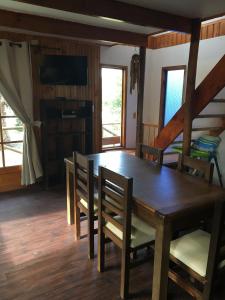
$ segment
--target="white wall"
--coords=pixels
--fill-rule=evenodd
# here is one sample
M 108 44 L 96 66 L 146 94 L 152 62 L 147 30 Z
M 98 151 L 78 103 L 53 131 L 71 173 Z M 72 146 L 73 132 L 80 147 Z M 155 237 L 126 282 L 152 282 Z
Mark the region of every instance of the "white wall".
M 161 87 L 161 70 L 163 66 L 188 65 L 189 44 L 180 45 L 166 48 L 152 50 L 148 49 L 146 57 L 146 67 L 145 86 L 144 101 L 143 122 L 147 123 L 158 124 L 159 116 L 160 93 Z M 139 50 L 132 47 L 126 46 L 102 47 L 101 48 L 101 56 L 100 60 L 102 64 L 108 64 L 128 66 L 127 115 L 127 127 L 126 131 L 127 139 L 127 143 L 126 145 L 129 149 L 135 147 L 136 133 L 136 119 L 133 118 L 133 113 L 136 113 L 137 99 L 137 95 L 136 90 L 131 96 L 129 91 L 130 83 L 130 63 L 132 55 Z M 225 37 L 219 37 L 211 39 L 200 41 L 198 63 L 196 85 L 198 85 L 225 53 Z M 225 132 L 221 136 L 223 140 L 219 148 L 219 162 L 223 175 L 225 185 L 225 161 L 224 157 L 225 147 Z M 225 89 L 217 96 L 225 98 Z M 219 112 L 225 114 L 225 105 L 222 110 Z M 210 112 L 208 107 L 207 113 Z
M 133 54 L 137 53 L 138 49 L 133 47 L 116 45 L 118 46 L 106 47 L 102 46 L 101 49 L 100 60 L 101 64 L 108 64 L 122 66 L 128 66 L 128 71 L 127 94 L 127 101 L 126 124 L 126 148 L 135 148 L 136 136 L 136 118 L 133 118 L 133 114 L 136 113 L 137 103 L 137 91 L 133 91 L 132 96 L 129 91 L 130 87 L 130 65 L 131 59 Z
M 163 66 L 188 65 L 189 43 L 181 45 L 165 48 L 154 50 L 147 50 L 145 86 L 143 122 L 148 123 L 158 124 L 159 116 L 160 97 L 161 85 L 161 71 Z M 222 57 L 225 53 L 225 36 L 201 41 L 200 43 L 198 61 L 197 71 L 196 86 L 200 83 L 213 67 Z M 218 158 L 224 180 L 224 186 L 225 184 L 225 158 L 224 154 L 225 150 L 225 133 L 221 134 L 222 140 L 219 150 L 219 154 Z M 211 104 L 206 109 L 207 113 L 213 112 L 216 113 L 214 106 L 217 104 Z M 217 113 L 225 113 L 225 106 L 223 105 L 217 107 L 220 109 Z M 221 97 L 225 99 L 225 88 L 217 96 L 217 98 Z M 206 119 L 205 122 L 211 122 Z M 216 178 L 216 172 L 214 172 Z
M 162 67 L 169 66 L 184 65 L 188 65 L 189 43 L 181 45 L 153 50 L 147 50 L 146 67 L 145 85 L 144 102 L 144 108 L 143 121 L 147 123 L 151 123 L 158 124 L 159 116 L 160 91 L 161 87 L 161 73 Z M 213 67 L 225 53 L 225 37 L 220 37 L 201 41 L 200 43 L 198 61 L 197 71 L 196 86 L 200 83 Z

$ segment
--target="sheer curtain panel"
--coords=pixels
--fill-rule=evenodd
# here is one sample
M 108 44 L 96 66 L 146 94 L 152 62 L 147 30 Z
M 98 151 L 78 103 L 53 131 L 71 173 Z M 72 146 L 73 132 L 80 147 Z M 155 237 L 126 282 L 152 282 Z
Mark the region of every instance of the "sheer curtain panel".
M 23 122 L 24 126 L 23 151 L 22 173 L 21 180 L 22 185 L 29 185 L 35 183 L 37 178 L 42 177 L 42 169 L 38 152 L 33 126 L 40 125 L 33 121 L 33 103 L 32 82 L 29 49 L 28 44 L 24 42 L 16 44 L 6 40 L 0 40 L 0 91 L 5 99 L 17 116 Z

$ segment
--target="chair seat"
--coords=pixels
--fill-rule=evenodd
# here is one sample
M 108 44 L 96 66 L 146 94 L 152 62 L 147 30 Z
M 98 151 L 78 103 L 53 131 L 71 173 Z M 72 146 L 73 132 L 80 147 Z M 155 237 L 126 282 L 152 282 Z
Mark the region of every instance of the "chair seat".
M 97 216 L 98 206 L 97 207 L 98 201 L 98 193 L 95 193 L 94 196 L 94 215 Z M 86 199 L 82 198 L 80 198 L 80 202 L 87 210 L 88 208 L 88 201 L 87 203 Z
M 181 237 L 171 242 L 170 247 L 170 254 L 197 273 L 204 278 L 206 275 L 206 273 L 208 258 L 209 249 L 211 236 L 209 233 L 202 230 L 197 230 Z M 219 268 L 225 267 L 225 260 L 220 263 Z
M 147 224 L 135 215 L 133 213 L 132 216 L 131 237 L 131 248 L 135 248 L 155 240 L 155 229 Z M 110 222 L 106 222 L 105 227 L 109 229 L 112 233 L 122 240 L 123 238 L 123 232 Z M 122 224 L 123 219 L 119 216 L 115 216 L 114 219 L 118 221 L 118 222 Z

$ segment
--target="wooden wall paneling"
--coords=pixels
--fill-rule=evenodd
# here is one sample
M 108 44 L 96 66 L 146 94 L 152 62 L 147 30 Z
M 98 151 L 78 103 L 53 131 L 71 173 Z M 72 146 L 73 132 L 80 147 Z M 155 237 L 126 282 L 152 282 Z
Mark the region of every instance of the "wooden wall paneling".
M 13 167 L 0 168 L 0 192 L 5 192 L 13 190 L 17 190 L 22 188 L 21 183 L 21 167 L 17 166 Z
M 71 99 L 89 100 L 93 101 L 94 108 L 93 123 L 93 148 L 95 152 L 99 152 L 101 148 L 101 141 L 100 126 L 101 122 L 100 87 L 100 47 L 96 44 L 81 42 L 75 40 L 54 38 L 45 36 L 41 36 L 1 31 L 0 34 L 0 39 L 7 39 L 18 42 L 23 41 L 31 41 L 33 40 L 38 41 L 38 47 L 31 47 L 32 72 L 33 78 L 33 92 L 34 114 L 34 120 L 40 120 L 40 99 L 53 99 L 56 97 L 63 97 Z M 41 56 L 46 54 L 67 55 L 87 55 L 88 59 L 88 85 L 83 87 L 81 86 L 76 87 L 74 86 L 56 86 L 42 85 L 39 80 L 39 68 L 41 61 Z M 35 128 L 35 132 L 37 137 L 39 150 L 40 151 L 41 136 L 40 129 Z M 55 49 L 47 49 L 50 48 L 59 48 L 59 50 Z
M 220 24 L 220 33 L 221 35 L 225 35 L 225 22 L 221 23 Z
M 190 42 L 190 34 L 186 34 L 177 32 L 170 32 L 156 36 L 149 36 L 148 47 L 148 48 L 157 49 L 167 47 L 169 47 Z M 212 23 L 203 24 L 201 28 L 201 40 L 208 39 L 225 35 L 225 20 L 218 20 L 220 21 L 210 22 Z

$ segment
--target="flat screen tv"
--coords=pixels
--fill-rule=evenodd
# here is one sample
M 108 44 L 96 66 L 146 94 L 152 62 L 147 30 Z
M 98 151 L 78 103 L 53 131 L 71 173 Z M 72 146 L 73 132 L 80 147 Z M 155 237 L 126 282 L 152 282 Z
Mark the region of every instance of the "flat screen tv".
M 87 85 L 87 73 L 88 67 L 87 60 L 87 56 L 74 56 L 52 55 L 45 55 L 42 60 L 40 68 L 40 83 L 48 85 L 73 85 L 82 86 Z

